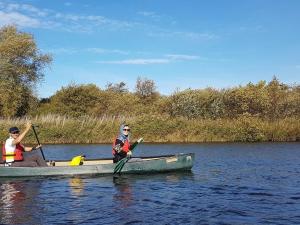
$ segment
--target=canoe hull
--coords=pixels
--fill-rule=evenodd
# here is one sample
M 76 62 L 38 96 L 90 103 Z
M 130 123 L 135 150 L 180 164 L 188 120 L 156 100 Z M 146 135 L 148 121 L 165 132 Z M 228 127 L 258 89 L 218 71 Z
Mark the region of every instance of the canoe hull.
M 106 163 L 102 164 L 89 165 L 75 166 L 60 166 L 38 167 L 0 167 L 0 177 L 21 177 L 44 176 L 64 176 L 87 175 L 98 175 L 113 174 L 114 169 L 116 164 L 110 163 Z M 156 173 L 172 171 L 179 170 L 191 170 L 194 160 L 194 153 L 184 154 L 183 153 L 170 156 L 161 156 L 144 158 L 141 160 L 136 161 L 132 160 L 127 162 L 122 170 L 122 173 L 130 174 L 149 173 Z

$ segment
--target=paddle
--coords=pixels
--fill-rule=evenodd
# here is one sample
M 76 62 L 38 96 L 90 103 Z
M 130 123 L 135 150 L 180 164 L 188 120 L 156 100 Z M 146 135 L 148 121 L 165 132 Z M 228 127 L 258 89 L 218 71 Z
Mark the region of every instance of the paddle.
M 128 161 L 130 158 L 130 156 L 126 156 L 126 157 L 119 161 L 116 165 L 114 170 L 114 174 L 118 173 L 120 174 L 124 166 Z M 143 138 L 141 138 L 133 144 L 132 147 L 131 151 L 133 151 L 137 145 L 143 141 Z
M 130 158 L 131 157 L 126 157 L 124 158 L 118 162 L 114 170 L 114 174 L 119 173 L 120 175 L 122 168 L 123 170 L 124 165 L 127 163 Z
M 39 146 L 40 144 L 35 128 L 36 127 L 38 126 L 32 125 L 32 128 L 35 135 L 36 139 L 38 143 Z M 45 157 L 41 146 L 40 149 L 40 150 L 42 154 L 43 159 L 45 160 Z

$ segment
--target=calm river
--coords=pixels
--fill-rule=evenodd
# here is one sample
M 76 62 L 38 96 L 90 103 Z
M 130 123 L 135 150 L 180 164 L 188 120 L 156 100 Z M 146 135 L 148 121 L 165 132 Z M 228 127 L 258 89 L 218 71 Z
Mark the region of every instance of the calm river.
M 300 143 L 270 143 L 242 144 L 141 144 L 135 151 L 135 156 L 146 156 L 185 152 L 196 152 L 196 161 L 191 172 L 144 175 L 124 175 L 114 180 L 112 176 L 74 178 L 66 177 L 54 178 L 0 179 L 0 224 L 28 224 L 32 225 L 47 224 L 190 224 L 300 224 Z M 46 145 L 43 150 L 47 159 L 70 159 L 79 153 L 83 153 L 89 158 L 110 157 L 111 151 L 110 145 Z

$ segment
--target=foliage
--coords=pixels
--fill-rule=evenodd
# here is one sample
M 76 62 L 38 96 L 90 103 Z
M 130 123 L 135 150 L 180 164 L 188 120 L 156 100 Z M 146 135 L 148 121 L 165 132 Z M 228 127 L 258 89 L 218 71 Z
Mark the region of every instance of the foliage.
M 126 87 L 126 83 L 122 81 L 123 82 L 112 84 L 114 83 L 108 83 L 106 86 L 106 90 L 109 91 L 120 93 L 124 93 L 128 92 L 128 88 Z
M 136 83 L 136 88 L 135 86 L 136 91 L 136 95 L 142 100 L 142 102 L 148 103 L 146 102 L 153 102 L 158 96 L 158 94 L 156 90 L 156 86 L 154 81 L 149 79 L 145 78 L 138 77 Z
M 184 91 L 180 92 L 176 92 L 170 97 L 169 104 L 169 114 L 172 116 L 181 116 L 186 117 L 190 119 L 201 118 L 217 118 L 223 116 L 223 109 L 224 107 L 222 101 L 222 97 L 223 93 L 210 88 L 202 90 L 194 90 L 188 89 Z
M 43 68 L 50 64 L 51 58 L 49 55 L 40 53 L 37 47 L 33 36 L 27 33 L 18 31 L 16 27 L 12 26 L 8 26 L 0 28 L 0 102 L 0 116 L 9 117 L 26 115 L 35 105 L 36 99 L 34 96 L 34 86 L 43 78 Z
M 49 112 L 76 117 L 80 116 L 97 114 L 103 110 L 100 106 L 105 104 L 98 105 L 106 100 L 105 99 L 101 91 L 97 86 L 92 84 L 82 85 L 70 84 L 69 86 L 65 87 L 58 91 L 57 91 L 55 95 L 51 97 L 49 107 Z
M 114 119 L 106 124 L 105 138 L 96 136 L 89 141 L 96 142 L 110 140 L 115 134 L 122 119 L 130 120 L 135 128 L 135 132 L 149 141 L 157 142 L 220 141 L 267 141 L 300 140 L 300 126 L 299 122 L 300 112 L 300 90 L 299 85 L 288 86 L 280 83 L 275 77 L 268 83 L 261 81 L 256 84 L 249 83 L 245 86 L 241 86 L 228 89 L 218 90 L 210 88 L 194 90 L 190 89 L 175 93 L 170 96 L 158 96 L 150 101 L 142 101 L 136 93 L 107 90 L 102 90 L 93 84 L 83 85 L 70 85 L 61 89 L 49 99 L 42 99 L 37 115 L 42 116 L 50 112 L 59 115 L 66 116 L 66 121 L 72 121 L 69 126 L 76 130 L 76 123 L 84 124 L 86 120 L 81 122 L 82 118 L 90 117 L 94 118 L 123 118 L 118 121 Z M 70 133 L 71 137 L 81 140 L 80 134 Z M 85 138 L 90 139 L 90 133 L 88 134 Z M 82 130 L 93 128 L 88 126 Z M 61 140 L 66 140 L 64 135 Z M 71 120 L 76 118 L 80 121 Z M 54 129 L 54 133 L 59 132 Z M 56 135 L 53 136 L 56 141 Z

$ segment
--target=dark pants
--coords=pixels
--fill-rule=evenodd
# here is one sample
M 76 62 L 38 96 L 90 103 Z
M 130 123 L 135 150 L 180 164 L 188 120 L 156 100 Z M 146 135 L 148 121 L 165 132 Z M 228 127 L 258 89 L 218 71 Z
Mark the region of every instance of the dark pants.
M 23 161 L 19 161 L 13 162 L 11 166 L 14 167 L 43 167 L 48 166 L 47 164 L 40 155 L 36 154 L 31 154 L 33 155 L 28 155 L 24 156 L 24 160 Z

